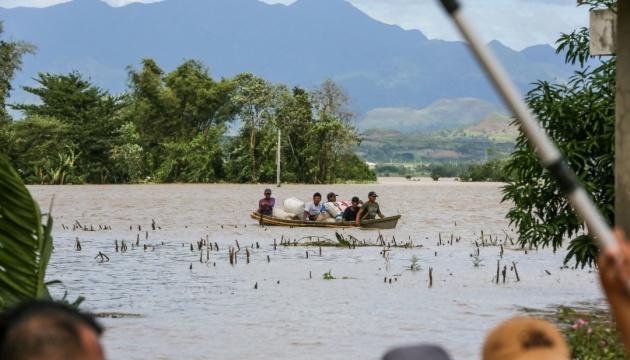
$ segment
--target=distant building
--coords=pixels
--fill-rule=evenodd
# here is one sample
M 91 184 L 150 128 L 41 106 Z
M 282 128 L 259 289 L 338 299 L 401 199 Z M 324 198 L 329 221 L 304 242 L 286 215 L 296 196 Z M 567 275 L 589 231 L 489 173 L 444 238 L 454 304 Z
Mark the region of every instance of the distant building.
M 365 162 L 368 167 L 370 170 L 374 170 L 377 164 L 376 163 L 368 162 L 367 161 Z

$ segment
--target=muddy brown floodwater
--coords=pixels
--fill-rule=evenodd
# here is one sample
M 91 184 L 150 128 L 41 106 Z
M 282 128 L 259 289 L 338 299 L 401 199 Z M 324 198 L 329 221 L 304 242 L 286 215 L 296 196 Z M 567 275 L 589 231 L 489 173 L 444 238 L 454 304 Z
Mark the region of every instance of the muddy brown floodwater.
M 444 345 L 455 359 L 476 359 L 485 333 L 499 321 L 519 313 L 519 307 L 543 308 L 560 304 L 592 303 L 600 307 L 602 296 L 593 271 L 561 269 L 565 251 L 533 250 L 526 253 L 508 244 L 501 260 L 499 246 L 480 247 L 478 262 L 472 255 L 481 232 L 503 241 L 511 233 L 504 215 L 510 204 L 501 204 L 500 183 L 414 182 L 402 180 L 388 180 L 376 185 L 287 185 L 272 189 L 277 200 L 293 196 L 307 200 L 314 191 L 339 193 L 342 200 L 357 195 L 364 199 L 370 190 L 376 190 L 384 214 L 402 214 L 397 229 L 382 232 L 384 238 L 421 245 L 412 249 L 392 248 L 386 260 L 379 247 L 345 248 L 324 248 L 320 258 L 318 248 L 272 246 L 275 238 L 299 239 L 308 236 L 335 237 L 333 229 L 261 227 L 247 216 L 262 195 L 265 185 L 183 185 L 29 186 L 42 209 L 47 209 L 54 194 L 55 246 L 47 277 L 64 281 L 64 288 L 54 288 L 54 294 L 87 297 L 82 307 L 91 311 L 138 314 L 142 317 L 102 318 L 106 328 L 104 342 L 109 359 L 379 359 L 387 349 L 399 345 L 426 342 Z M 196 242 L 206 237 L 220 247 L 201 262 Z M 374 243 L 378 231 L 353 229 L 341 232 Z M 494 284 L 497 260 L 507 266 L 506 283 Z M 243 248 L 234 267 L 229 264 L 228 247 L 237 243 Z M 94 227 L 95 231 L 71 230 L 75 221 Z M 115 252 L 114 241 L 127 243 L 128 252 Z M 419 259 L 420 271 L 408 271 L 413 256 Z M 101 264 L 95 257 L 101 251 L 111 259 Z M 246 263 L 244 247 L 252 245 L 250 263 Z M 428 269 L 433 268 L 433 287 L 428 288 Z M 509 270 L 515 261 L 521 281 Z M 330 271 L 335 280 L 324 280 L 323 274 Z M 77 236 L 82 246 L 81 252 L 74 249 Z M 462 239 L 450 245 L 451 236 Z M 98 230 L 106 224 L 112 230 Z M 158 228 L 151 230 L 152 218 Z M 437 245 L 440 234 L 444 245 Z M 131 248 L 138 238 L 140 246 Z

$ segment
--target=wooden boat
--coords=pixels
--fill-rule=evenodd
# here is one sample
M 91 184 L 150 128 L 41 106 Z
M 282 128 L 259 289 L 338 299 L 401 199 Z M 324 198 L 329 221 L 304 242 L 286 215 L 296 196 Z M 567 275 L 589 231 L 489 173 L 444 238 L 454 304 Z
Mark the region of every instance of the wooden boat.
M 297 220 L 290 220 L 272 217 L 253 212 L 251 216 L 254 220 L 258 221 L 261 225 L 274 226 L 303 227 L 320 227 L 339 228 L 358 227 L 362 229 L 394 229 L 401 215 L 387 217 L 380 219 L 366 220 L 362 221 L 360 225 L 357 226 L 354 222 L 345 221 L 341 222 L 321 222 Z

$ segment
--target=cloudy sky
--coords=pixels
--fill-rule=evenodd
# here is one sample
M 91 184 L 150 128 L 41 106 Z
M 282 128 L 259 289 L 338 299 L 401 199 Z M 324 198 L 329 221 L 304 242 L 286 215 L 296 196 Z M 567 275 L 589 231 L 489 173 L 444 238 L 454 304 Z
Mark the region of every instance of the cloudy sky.
M 496 39 L 513 48 L 520 49 L 531 45 L 543 43 L 552 44 L 561 32 L 568 32 L 578 26 L 585 26 L 588 21 L 588 12 L 586 7 L 576 8 L 576 0 L 461 0 L 470 19 L 474 22 L 484 38 L 488 40 Z M 398 25 L 406 29 L 419 29 L 430 38 L 450 40 L 460 39 L 438 6 L 436 0 L 346 0 L 372 17 L 386 23 Z M 43 7 L 64 2 L 69 0 L 0 0 L 0 7 L 32 6 Z M 123 6 L 132 2 L 154 2 L 160 0 L 103 0 L 113 6 Z M 260 0 L 269 3 L 290 4 L 296 0 Z

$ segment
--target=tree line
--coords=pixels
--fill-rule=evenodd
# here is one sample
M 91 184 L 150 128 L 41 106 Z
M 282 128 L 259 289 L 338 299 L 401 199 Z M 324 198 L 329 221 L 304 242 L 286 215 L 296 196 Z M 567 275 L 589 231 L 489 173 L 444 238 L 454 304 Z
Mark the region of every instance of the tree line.
M 275 180 L 278 129 L 282 132 L 282 181 L 302 183 L 330 183 L 344 181 L 373 181 L 376 177 L 352 151 L 361 139 L 350 121 L 352 114 L 346 110 L 348 99 L 343 90 L 330 79 L 311 91 L 296 87 L 292 89 L 283 84 L 274 84 L 251 73 L 241 73 L 232 78 L 212 79 L 205 64 L 189 59 L 170 72 L 165 72 L 153 59 L 144 59 L 139 69 L 128 67 L 129 89 L 121 95 L 114 95 L 96 86 L 76 72 L 65 74 L 39 73 L 35 80 L 38 86 L 22 88 L 40 99 L 36 104 L 13 104 L 9 106 L 24 113 L 24 119 L 11 121 L 3 102 L 3 120 L 0 125 L 0 151 L 6 154 L 27 183 L 52 184 L 166 182 L 271 182 Z

